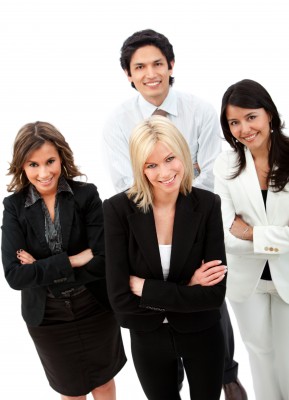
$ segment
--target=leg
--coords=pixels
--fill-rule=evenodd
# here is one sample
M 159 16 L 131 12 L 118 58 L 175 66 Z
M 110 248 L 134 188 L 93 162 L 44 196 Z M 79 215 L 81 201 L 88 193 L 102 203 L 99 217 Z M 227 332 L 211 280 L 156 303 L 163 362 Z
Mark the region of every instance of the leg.
M 113 379 L 108 382 L 96 388 L 91 392 L 94 400 L 116 400 L 116 392 L 114 380 Z
M 219 400 L 221 393 L 224 362 L 224 339 L 222 330 L 220 324 L 218 324 L 204 331 L 188 334 L 178 334 L 177 347 L 182 347 L 182 353 L 184 366 L 188 380 L 190 389 L 190 399 L 215 400 Z M 184 343 L 185 340 L 192 342 L 190 343 Z M 185 345 L 190 351 L 186 350 Z
M 272 342 L 271 298 L 267 288 L 267 281 L 261 280 L 254 294 L 246 301 L 242 303 L 231 302 L 232 307 L 236 316 L 241 335 L 244 343 L 249 354 L 250 363 L 256 400 L 269 400 L 281 398 L 277 382 L 274 366 L 274 350 Z
M 61 395 L 61 400 L 86 400 L 86 396 L 69 396 Z
M 223 331 L 224 335 L 225 347 L 225 362 L 224 371 L 223 384 L 227 384 L 233 381 L 236 381 L 238 376 L 238 363 L 233 359 L 234 353 L 234 336 L 230 318 L 225 300 L 220 308 L 221 316 L 221 327 Z
M 285 303 L 280 297 L 277 292 L 275 288 L 274 289 L 271 296 L 272 302 L 272 315 L 273 337 L 273 345 L 275 352 L 275 356 L 274 369 L 275 369 L 281 394 L 280 393 L 280 398 L 285 399 L 289 399 L 289 344 L 288 340 L 289 336 L 289 304 Z
M 178 368 L 177 355 L 175 351 L 174 344 L 169 329 L 168 324 L 162 324 L 162 326 L 155 331 L 151 332 L 137 332 L 131 331 L 131 346 L 133 361 L 142 387 L 146 395 L 149 400 L 158 400 L 162 399 L 171 400 L 181 400 L 178 389 Z
M 223 380 L 223 387 L 225 395 L 225 400 L 247 400 L 247 396 L 246 392 L 244 388 L 238 379 L 238 363 L 233 359 L 234 353 L 234 336 L 231 322 L 227 307 L 225 300 L 220 308 L 221 316 L 221 327 L 224 335 L 225 345 L 225 360 Z

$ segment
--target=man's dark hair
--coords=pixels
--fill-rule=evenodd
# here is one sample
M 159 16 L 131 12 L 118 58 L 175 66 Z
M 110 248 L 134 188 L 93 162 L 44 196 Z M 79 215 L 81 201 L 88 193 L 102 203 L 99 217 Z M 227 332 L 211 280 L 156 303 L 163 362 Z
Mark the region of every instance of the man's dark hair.
M 173 51 L 173 47 L 167 38 L 162 34 L 150 29 L 140 31 L 136 32 L 124 41 L 123 45 L 121 49 L 121 54 L 120 61 L 122 69 L 127 71 L 128 75 L 131 76 L 130 65 L 131 59 L 133 55 L 136 50 L 147 45 L 152 45 L 158 48 L 161 52 L 166 58 L 168 65 L 168 69 L 173 69 L 171 64 L 175 59 L 174 53 Z M 174 81 L 174 78 L 170 76 L 169 80 L 169 84 L 172 85 Z M 132 81 L 131 85 L 135 88 L 135 86 Z

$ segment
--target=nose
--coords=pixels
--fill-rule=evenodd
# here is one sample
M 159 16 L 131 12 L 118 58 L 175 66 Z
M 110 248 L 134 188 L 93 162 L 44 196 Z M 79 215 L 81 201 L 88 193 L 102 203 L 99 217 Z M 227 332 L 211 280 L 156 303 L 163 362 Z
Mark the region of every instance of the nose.
M 162 180 L 164 180 L 170 177 L 169 174 L 170 174 L 169 169 L 169 164 L 165 163 L 163 164 L 161 164 L 159 170 L 159 175 Z
M 147 77 L 151 79 L 151 78 L 155 77 L 155 71 L 153 65 L 148 65 L 147 68 L 146 73 Z
M 240 129 L 242 134 L 247 134 L 251 132 L 251 126 L 249 122 L 247 121 L 242 121 L 240 125 Z
M 49 171 L 47 166 L 45 165 L 46 166 L 41 166 L 38 171 L 39 178 L 44 179 L 49 177 Z

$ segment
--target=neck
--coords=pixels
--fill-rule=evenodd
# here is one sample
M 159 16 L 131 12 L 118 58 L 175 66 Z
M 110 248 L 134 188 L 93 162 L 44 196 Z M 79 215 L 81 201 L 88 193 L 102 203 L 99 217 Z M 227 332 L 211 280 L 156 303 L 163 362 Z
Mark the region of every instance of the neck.
M 169 91 L 169 87 L 168 90 L 163 94 L 157 97 L 147 97 L 149 98 L 144 97 L 146 101 L 155 106 L 155 107 L 159 107 L 164 101 L 168 95 Z
M 179 193 L 180 192 L 176 193 L 168 194 L 159 195 L 159 194 L 154 196 L 153 207 L 159 209 L 157 208 L 170 209 L 175 209 L 175 207 Z

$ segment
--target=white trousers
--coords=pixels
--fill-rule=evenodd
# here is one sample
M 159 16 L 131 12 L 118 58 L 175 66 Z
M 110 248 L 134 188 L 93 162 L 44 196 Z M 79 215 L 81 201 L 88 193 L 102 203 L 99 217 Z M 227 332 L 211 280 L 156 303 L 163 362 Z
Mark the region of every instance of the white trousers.
M 260 280 L 255 293 L 246 301 L 241 303 L 230 301 L 232 307 L 235 314 L 243 341 L 249 354 L 250 363 L 256 400 L 289 400 L 289 304 L 285 303 L 280 297 L 272 281 Z

